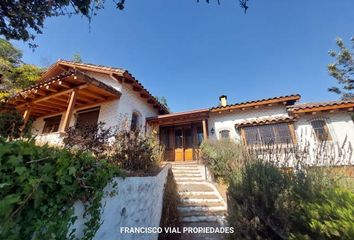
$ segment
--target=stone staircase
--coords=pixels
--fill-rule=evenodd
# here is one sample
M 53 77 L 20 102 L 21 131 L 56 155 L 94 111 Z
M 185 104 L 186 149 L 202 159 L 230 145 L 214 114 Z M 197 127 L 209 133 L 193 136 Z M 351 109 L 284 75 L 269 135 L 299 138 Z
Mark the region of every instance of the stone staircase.
M 190 163 L 172 163 L 172 171 L 178 187 L 178 192 L 180 196 L 180 205 L 177 207 L 180 214 L 180 221 L 183 226 L 223 226 L 226 224 L 225 217 L 227 211 L 227 207 L 225 202 L 216 188 L 213 184 L 205 179 L 205 169 L 204 165 L 194 162 Z

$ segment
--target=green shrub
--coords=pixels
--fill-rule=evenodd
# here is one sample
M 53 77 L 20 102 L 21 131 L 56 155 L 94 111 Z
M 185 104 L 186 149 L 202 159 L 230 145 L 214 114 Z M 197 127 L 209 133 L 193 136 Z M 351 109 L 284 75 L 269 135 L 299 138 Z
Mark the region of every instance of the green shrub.
M 86 224 L 85 239 L 92 239 L 99 226 L 100 201 L 103 193 L 102 189 L 113 176 L 120 174 L 118 168 L 103 161 L 97 161 L 88 153 L 77 153 L 73 154 L 66 150 L 59 149 L 46 146 L 36 146 L 32 140 L 26 141 L 21 140 L 9 142 L 0 137 L 0 221 L 0 239 L 66 239 L 68 232 L 68 223 L 73 221 L 72 214 L 72 205 L 77 200 L 83 200 L 87 205 L 87 211 L 92 217 Z
M 329 188 L 319 192 L 315 198 L 310 200 L 301 200 L 299 210 L 294 214 L 293 221 L 294 233 L 290 234 L 292 239 L 352 239 L 354 235 L 354 193 L 348 190 L 340 188 Z
M 22 134 L 28 137 L 30 136 L 31 121 L 29 121 L 25 127 L 26 128 L 22 128 L 24 123 L 22 115 L 17 111 L 14 109 L 11 108 L 7 109 L 3 110 L 5 111 L 0 112 L 0 137 L 8 138 L 10 139 L 19 138 Z
M 278 239 L 282 238 L 301 239 L 350 239 L 354 232 L 354 193 L 346 189 L 338 188 L 336 182 L 332 181 L 325 168 L 308 168 L 293 170 L 284 170 L 279 168 L 271 162 L 266 162 L 257 160 L 250 163 L 246 163 L 240 171 L 233 173 L 229 183 L 230 208 L 229 219 L 229 223 L 236 228 L 233 237 L 237 239 Z
M 257 161 L 245 165 L 240 172 L 235 172 L 232 174 L 233 178 L 230 183 L 229 190 L 229 195 L 232 203 L 229 218 L 229 223 L 235 227 L 235 237 L 243 239 L 271 239 L 282 238 L 286 236 L 286 232 L 289 227 L 288 215 L 291 203 L 288 201 L 290 176 L 284 173 L 272 164 L 257 160 Z
M 207 140 L 202 143 L 200 148 L 203 159 L 216 178 L 221 178 L 225 179 L 228 178 L 230 173 L 236 170 L 241 168 L 245 162 L 250 161 L 251 157 L 243 144 L 236 143 L 232 141 L 228 140 Z

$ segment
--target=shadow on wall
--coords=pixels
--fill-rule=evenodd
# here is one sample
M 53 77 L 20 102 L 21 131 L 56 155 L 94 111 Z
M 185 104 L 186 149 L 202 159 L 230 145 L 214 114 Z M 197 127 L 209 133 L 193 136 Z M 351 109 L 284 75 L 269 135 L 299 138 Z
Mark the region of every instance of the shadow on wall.
M 160 227 L 165 228 L 163 227 L 176 228 L 180 228 L 181 225 L 179 221 L 179 214 L 177 208 L 179 199 L 179 195 L 177 191 L 177 185 L 174 178 L 171 168 L 168 173 L 164 194 L 163 200 L 162 217 L 161 215 Z M 181 233 L 167 233 L 164 231 L 159 234 L 159 240 L 181 240 Z

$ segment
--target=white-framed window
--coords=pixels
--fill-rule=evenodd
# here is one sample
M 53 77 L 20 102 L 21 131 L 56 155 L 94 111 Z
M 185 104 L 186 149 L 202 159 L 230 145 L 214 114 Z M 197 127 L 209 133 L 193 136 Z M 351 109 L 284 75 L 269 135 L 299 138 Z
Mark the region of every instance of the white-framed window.
M 230 139 L 230 130 L 226 129 L 222 130 L 220 130 L 219 133 L 220 139 Z
M 325 119 L 320 118 L 318 119 L 314 119 L 310 121 L 312 128 L 317 139 L 317 140 L 322 142 L 324 141 L 328 141 L 332 140 L 332 137 L 329 130 L 327 123 Z
M 131 119 L 131 127 L 130 125 L 131 131 L 139 131 L 141 127 L 142 122 L 141 119 L 141 115 L 138 111 L 134 111 L 132 114 Z

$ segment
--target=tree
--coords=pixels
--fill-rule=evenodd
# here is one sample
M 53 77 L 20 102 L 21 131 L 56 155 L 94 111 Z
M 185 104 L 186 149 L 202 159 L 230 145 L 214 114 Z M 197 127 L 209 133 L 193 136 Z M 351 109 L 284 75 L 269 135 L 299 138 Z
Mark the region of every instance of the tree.
M 154 97 L 163 105 L 170 111 L 167 101 L 166 97 L 162 96 L 163 97 Z
M 22 51 L 16 48 L 9 42 L 0 38 L 0 99 L 8 96 L 9 95 L 29 86 L 35 83 L 35 82 L 40 76 L 42 69 L 36 66 L 23 63 L 22 58 Z
M 330 56 L 336 59 L 335 63 L 328 64 L 328 70 L 330 75 L 336 79 L 339 86 L 335 86 L 328 89 L 331 92 L 338 94 L 340 94 L 342 99 L 347 99 L 354 98 L 354 52 L 352 52 L 345 46 L 343 41 L 341 38 L 337 38 L 336 43 L 339 49 L 339 52 L 331 51 L 329 53 Z M 351 49 L 354 49 L 354 36 L 351 40 L 353 45 Z
M 0 35 L 3 35 L 7 39 L 30 41 L 35 39 L 35 34 L 41 34 L 44 24 L 45 19 L 49 17 L 60 16 L 82 15 L 90 21 L 92 17 L 96 15 L 99 10 L 104 8 L 104 4 L 106 0 L 31 0 L 33 1 L 25 0 L 21 1 L 17 0 L 2 0 L 0 3 Z M 116 9 L 123 10 L 125 6 L 125 0 L 112 0 L 116 5 Z M 246 12 L 248 8 L 248 0 L 238 0 L 240 5 Z M 30 46 L 34 47 L 37 45 L 30 42 Z M 209 4 L 210 0 L 204 0 Z M 219 4 L 220 4 L 220 0 L 216 0 Z
M 72 61 L 78 63 L 82 63 L 82 59 L 80 54 L 79 53 L 75 53 L 73 56 Z

